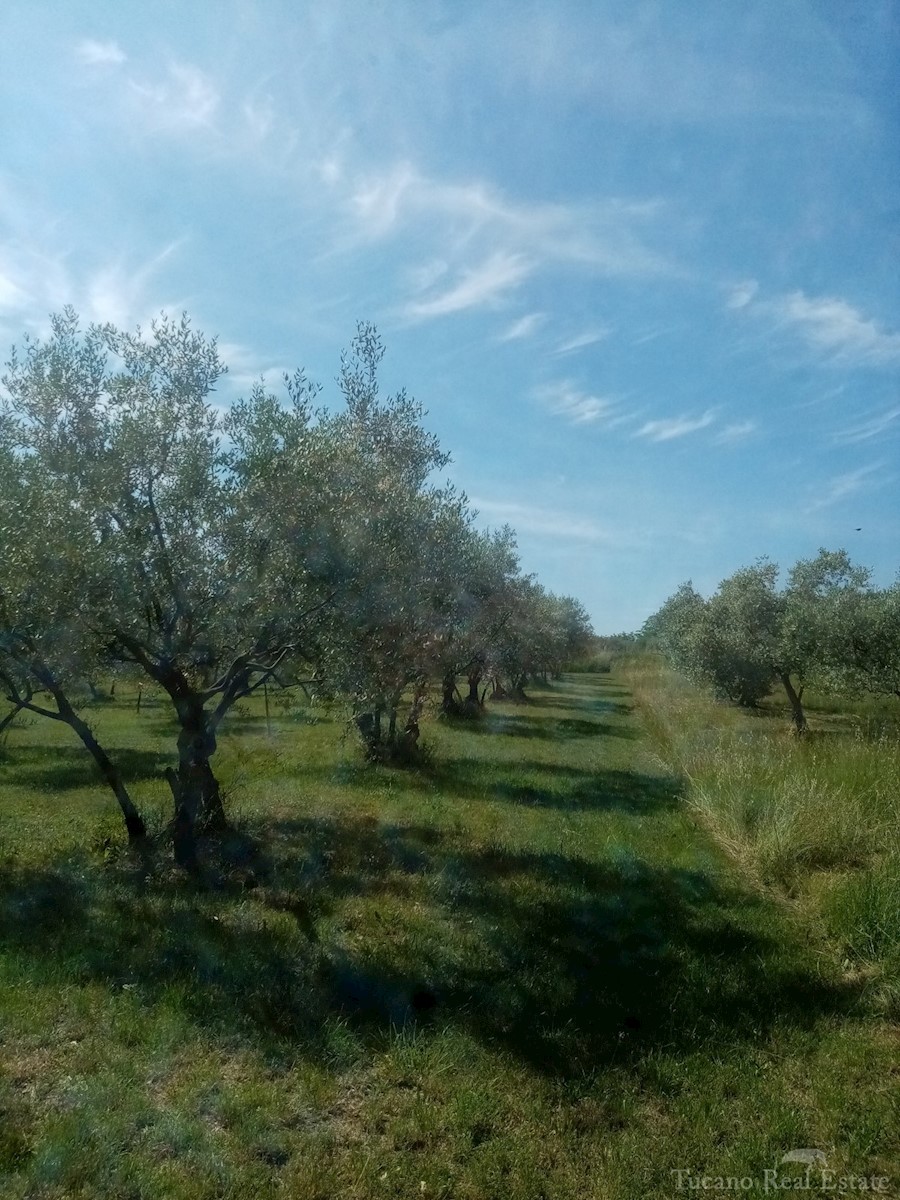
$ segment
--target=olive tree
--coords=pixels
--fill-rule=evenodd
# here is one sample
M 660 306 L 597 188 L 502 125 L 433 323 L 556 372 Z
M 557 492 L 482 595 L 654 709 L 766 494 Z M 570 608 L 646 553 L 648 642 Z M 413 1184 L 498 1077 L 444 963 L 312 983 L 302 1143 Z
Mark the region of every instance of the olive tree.
M 310 436 L 311 391 L 301 376 L 291 382 L 289 407 L 277 407 L 260 388 L 225 420 L 210 398 L 224 371 L 215 342 L 194 331 L 186 317 L 155 321 L 148 336 L 93 326 L 82 334 L 75 314 L 70 309 L 54 318 L 49 340 L 29 341 L 9 364 L 3 413 L 11 453 L 30 462 L 62 517 L 47 533 L 47 552 L 65 563 L 77 585 L 67 598 L 66 621 L 101 659 L 139 669 L 166 693 L 178 724 L 177 765 L 166 773 L 174 797 L 173 835 L 176 861 L 189 868 L 196 866 L 197 832 L 226 825 L 221 793 L 211 764 L 222 720 L 237 701 L 255 691 L 297 647 L 309 617 L 328 601 L 319 585 L 327 575 L 326 555 L 311 563 L 303 552 L 310 543 L 294 536 L 300 526 L 308 534 L 316 502 L 315 453 Z M 275 500 L 274 483 L 286 489 Z M 290 518 L 278 517 L 283 502 Z
M 645 626 L 645 632 L 655 636 L 676 667 L 696 681 L 711 686 L 716 694 L 746 707 L 755 707 L 771 690 L 776 681 L 783 685 L 799 733 L 807 726 L 802 707 L 802 681 L 795 687 L 795 677 L 804 664 L 791 640 L 784 635 L 785 597 L 777 589 L 778 569 L 775 564 L 762 559 L 752 566 L 743 568 L 721 582 L 715 594 L 706 601 L 686 583 Z
M 792 587 L 798 594 L 798 605 L 810 638 L 814 641 L 820 681 L 828 688 L 849 693 L 900 696 L 900 579 L 891 588 L 872 588 L 868 569 L 852 564 L 845 551 L 829 552 L 822 550 L 816 560 L 797 564 L 792 573 Z
M 711 639 L 709 626 L 705 619 L 707 602 L 693 586 L 690 580 L 680 586 L 644 624 L 641 634 L 652 645 L 658 647 L 676 669 L 696 682 L 707 683 L 717 648 Z
M 465 498 L 434 477 L 449 461 L 435 437 L 422 428 L 423 408 L 403 392 L 381 399 L 377 371 L 385 351 L 374 328 L 361 324 L 349 353 L 344 356 L 339 383 L 344 401 L 343 410 L 321 419 L 320 431 L 331 459 L 321 485 L 326 509 L 334 515 L 328 539 L 335 546 L 338 593 L 319 629 L 319 656 L 328 692 L 347 698 L 371 758 L 396 756 L 415 746 L 427 690 L 445 633 L 454 623 L 459 605 L 459 580 L 471 519 Z

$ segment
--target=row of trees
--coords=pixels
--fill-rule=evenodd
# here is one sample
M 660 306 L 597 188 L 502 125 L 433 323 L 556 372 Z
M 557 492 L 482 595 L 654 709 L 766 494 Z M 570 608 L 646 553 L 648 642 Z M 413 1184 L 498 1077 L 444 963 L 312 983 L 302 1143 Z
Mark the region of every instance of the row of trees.
M 764 559 L 724 579 L 713 596 L 705 600 L 688 581 L 645 624 L 643 634 L 665 652 L 674 666 L 694 680 L 712 687 L 717 694 L 745 706 L 754 706 L 777 686 L 782 687 L 789 703 L 796 732 L 803 733 L 807 725 L 802 700 L 805 686 L 811 681 L 824 688 L 852 694 L 868 693 L 900 696 L 900 581 L 885 589 L 872 586 L 869 570 L 853 563 L 845 551 L 821 550 L 814 559 L 798 561 L 789 571 L 784 586 L 779 588 L 779 567 Z
M 148 337 L 103 326 L 82 331 L 73 311 L 56 316 L 47 340 L 28 340 L 11 357 L 0 402 L 0 687 L 12 708 L 71 725 L 116 794 L 131 839 L 145 836 L 144 821 L 79 704 L 85 681 L 107 672 L 128 672 L 157 686 L 169 700 L 177 725 L 177 762 L 166 773 L 174 799 L 173 842 L 179 864 L 195 867 L 198 834 L 227 824 L 212 761 L 222 723 L 234 705 L 274 680 L 286 686 L 301 681 L 321 698 L 347 702 L 372 758 L 414 746 L 428 689 L 436 682 L 446 712 L 482 705 L 486 689 L 520 692 L 529 675 L 558 670 L 592 635 L 585 611 L 571 598 L 553 596 L 520 571 L 513 532 L 479 533 L 465 497 L 437 479 L 449 458 L 422 425 L 423 409 L 404 393 L 381 399 L 377 373 L 384 349 L 373 327 L 360 326 L 338 376 L 342 405 L 331 409 L 318 405 L 319 389 L 301 372 L 286 380 L 282 397 L 260 385 L 226 411 L 211 399 L 225 370 L 214 341 L 194 330 L 186 317 L 155 321 Z

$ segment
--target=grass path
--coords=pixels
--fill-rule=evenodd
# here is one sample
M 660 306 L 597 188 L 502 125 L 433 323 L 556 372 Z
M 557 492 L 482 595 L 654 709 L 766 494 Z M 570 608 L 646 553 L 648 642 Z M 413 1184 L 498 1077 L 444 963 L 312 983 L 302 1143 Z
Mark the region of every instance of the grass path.
M 273 744 L 252 712 L 222 749 L 242 815 L 264 848 L 228 884 L 200 893 L 161 870 L 146 872 L 104 846 L 106 798 L 75 770 L 65 744 L 43 744 L 38 727 L 14 732 L 0 777 L 0 1196 L 11 1197 L 351 1198 L 432 1196 L 466 1200 L 571 1200 L 678 1196 L 676 1171 L 762 1180 L 788 1150 L 815 1146 L 838 1176 L 894 1176 L 880 1195 L 900 1195 L 900 1038 L 865 1012 L 855 984 L 789 909 L 753 891 L 692 819 L 673 781 L 653 761 L 625 685 L 613 676 L 572 676 L 524 706 L 495 706 L 481 726 L 436 727 L 432 768 L 412 773 L 362 768 L 334 724 L 280 723 Z M 127 769 L 146 803 L 168 734 L 162 717 L 146 717 Z M 113 745 L 134 743 L 134 715 L 111 707 L 99 716 Z

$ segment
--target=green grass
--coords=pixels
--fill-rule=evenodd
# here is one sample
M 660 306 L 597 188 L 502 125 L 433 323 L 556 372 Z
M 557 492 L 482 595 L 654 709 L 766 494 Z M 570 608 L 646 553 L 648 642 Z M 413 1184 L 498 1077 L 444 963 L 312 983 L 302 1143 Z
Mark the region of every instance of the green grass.
M 655 743 L 660 761 L 688 781 L 688 800 L 720 842 L 759 880 L 788 896 L 838 942 L 838 950 L 864 974 L 877 1002 L 895 1019 L 900 1017 L 900 742 L 900 707 L 887 701 L 848 701 L 845 712 L 839 712 L 833 698 L 810 698 L 810 734 L 800 739 L 790 736 L 787 714 L 774 704 L 754 716 L 708 698 L 664 667 L 657 658 L 633 658 L 626 673 L 640 701 L 642 715 Z
M 465 1200 L 675 1196 L 673 1170 L 757 1176 L 793 1147 L 819 1146 L 839 1173 L 899 1175 L 895 1029 L 868 1004 L 866 986 L 796 912 L 754 885 L 695 818 L 680 771 L 663 765 L 621 675 L 570 676 L 522 706 L 494 705 L 482 723 L 428 724 L 431 764 L 417 772 L 365 767 L 339 721 L 302 712 L 279 713 L 270 737 L 255 706 L 222 739 L 221 772 L 241 831 L 200 887 L 176 875 L 165 860 L 132 860 L 120 843 L 115 809 L 62 729 L 35 725 L 12 729 L 0 765 L 0 1189 L 2 1197 L 319 1197 L 443 1197 Z M 118 752 L 138 801 L 164 818 L 166 798 L 158 773 L 174 739 L 164 709 L 147 703 L 138 717 L 124 697 L 95 711 L 99 732 Z

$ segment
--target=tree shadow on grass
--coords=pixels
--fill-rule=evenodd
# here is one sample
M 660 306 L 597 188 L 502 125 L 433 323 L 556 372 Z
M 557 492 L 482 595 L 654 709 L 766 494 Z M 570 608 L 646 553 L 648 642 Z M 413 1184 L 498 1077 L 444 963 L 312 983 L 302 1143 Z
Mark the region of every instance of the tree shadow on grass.
M 259 831 L 266 852 L 255 855 L 250 878 L 200 893 L 188 882 L 124 862 L 101 868 L 87 860 L 67 860 L 45 869 L 7 867 L 0 880 L 0 944 L 58 980 L 61 971 L 75 985 L 101 981 L 112 989 L 128 986 L 146 1007 L 173 998 L 197 1027 L 256 1045 L 268 1052 L 329 1062 L 328 1023 L 338 1016 L 369 1046 L 398 1026 L 451 1025 L 549 1075 L 574 1080 L 602 1066 L 636 1064 L 661 1046 L 687 1053 L 715 1043 L 758 1043 L 774 1026 L 810 1026 L 854 1003 L 852 989 L 824 980 L 809 951 L 795 944 L 757 897 L 727 889 L 710 876 L 680 868 L 655 866 L 624 851 L 599 863 L 574 853 L 533 853 L 475 844 L 464 832 L 346 817 L 282 821 Z
M 16 779 L 23 787 L 37 790 L 62 791 L 102 785 L 103 782 L 93 758 L 80 746 L 26 745 L 7 748 L 3 766 L 14 769 Z M 109 749 L 110 755 L 126 783 L 153 778 L 161 778 L 167 765 L 172 762 L 172 755 L 160 751 L 118 747 Z
M 469 800 L 496 801 L 553 809 L 608 811 L 614 810 L 640 816 L 673 809 L 679 805 L 682 789 L 674 778 L 607 768 L 593 769 L 570 767 L 524 759 L 514 762 L 515 780 L 511 779 L 510 764 L 498 764 L 466 758 L 442 758 L 426 773 L 419 777 L 422 783 L 435 787 L 451 796 Z
M 638 735 L 633 727 L 622 725 L 613 725 L 603 721 L 575 718 L 497 713 L 488 711 L 480 721 L 468 721 L 462 726 L 466 732 L 487 735 L 501 735 L 518 738 L 558 741 L 580 738 L 593 738 L 602 736 L 632 739 Z M 584 706 L 578 706 L 579 711 L 584 711 Z
M 589 689 L 593 694 L 599 690 L 605 692 L 630 694 L 630 688 L 625 684 L 620 682 L 606 673 L 595 673 L 595 674 L 581 675 L 577 674 L 569 676 L 566 680 L 567 691 Z
M 570 698 L 562 697 L 553 699 L 551 707 L 555 709 L 574 711 L 582 714 L 587 713 L 596 714 L 600 716 L 630 716 L 633 712 L 633 705 L 624 701 L 596 696 L 592 698 Z

